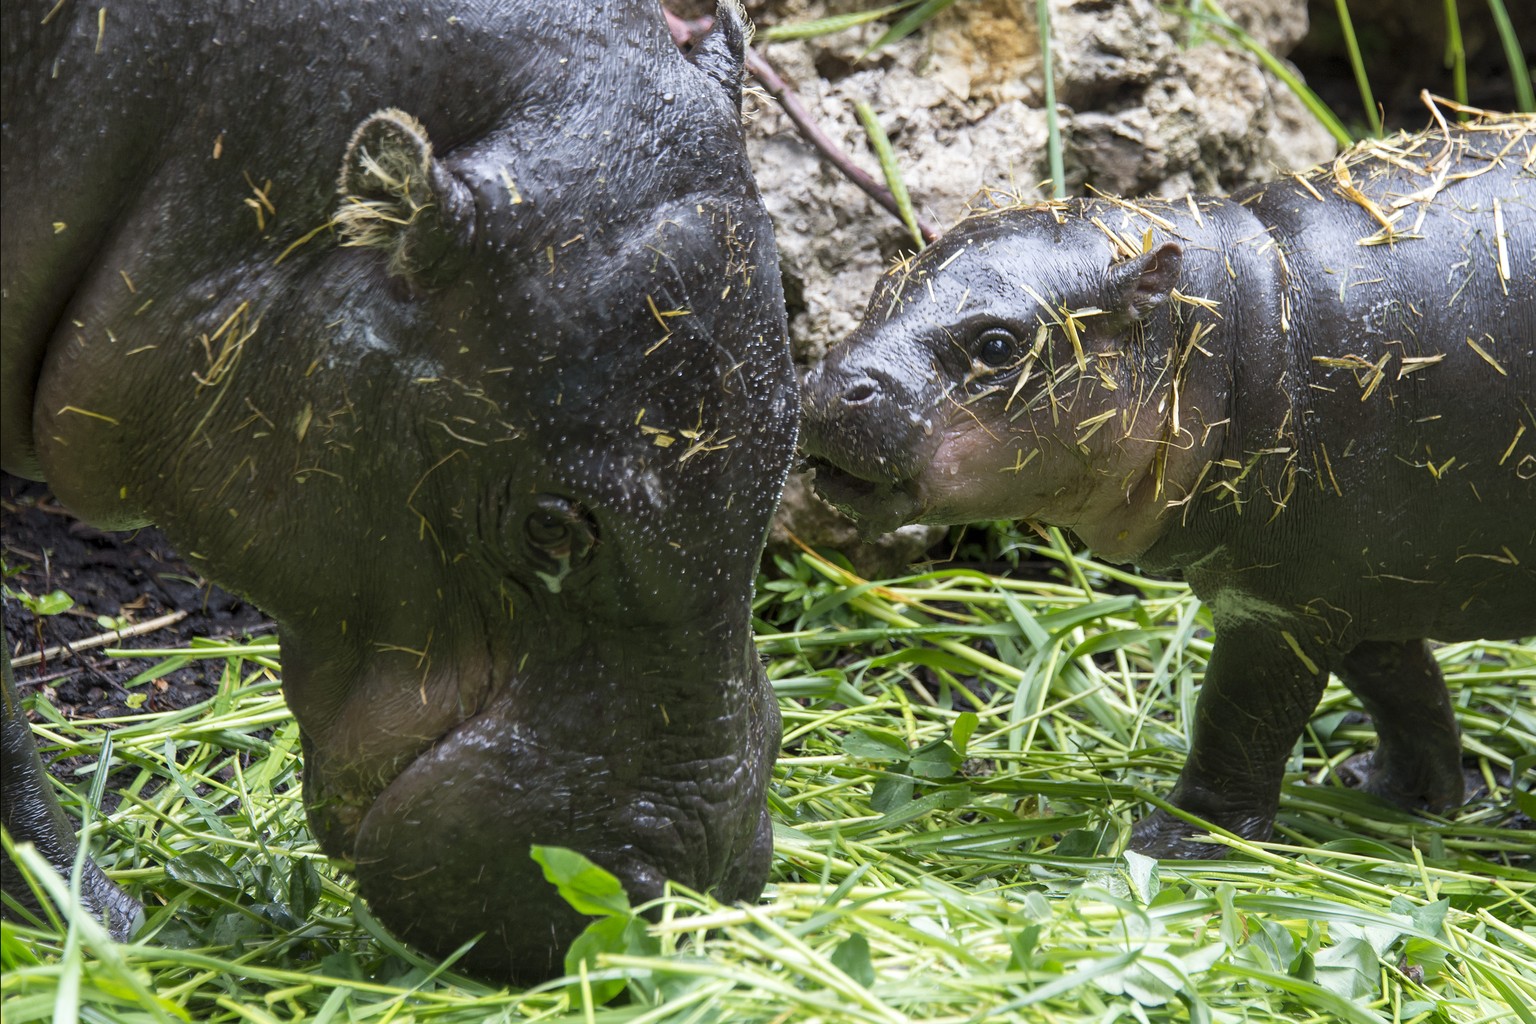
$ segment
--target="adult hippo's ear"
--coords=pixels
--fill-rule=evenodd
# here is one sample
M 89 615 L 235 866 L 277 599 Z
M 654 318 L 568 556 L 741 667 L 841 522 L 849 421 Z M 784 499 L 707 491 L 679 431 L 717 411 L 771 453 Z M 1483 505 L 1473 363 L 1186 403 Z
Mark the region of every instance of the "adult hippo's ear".
M 430 288 L 446 284 L 459 272 L 473 239 L 473 201 L 468 190 L 435 159 L 426 131 L 416 119 L 400 110 L 386 109 L 367 118 L 353 134 L 344 157 L 338 185 L 341 201 L 335 220 L 343 246 L 378 249 L 388 254 L 388 272 L 421 287 Z
M 748 35 L 744 10 L 736 0 L 719 0 L 712 30 L 694 46 L 687 58 L 691 63 L 721 85 L 739 112 L 742 100 L 742 79 Z
M 1154 309 L 1167 301 L 1170 293 L 1178 283 L 1182 265 L 1182 247 L 1178 242 L 1166 241 L 1134 258 L 1112 266 L 1109 272 L 1109 294 L 1111 298 L 1111 308 L 1134 320 L 1143 319 Z

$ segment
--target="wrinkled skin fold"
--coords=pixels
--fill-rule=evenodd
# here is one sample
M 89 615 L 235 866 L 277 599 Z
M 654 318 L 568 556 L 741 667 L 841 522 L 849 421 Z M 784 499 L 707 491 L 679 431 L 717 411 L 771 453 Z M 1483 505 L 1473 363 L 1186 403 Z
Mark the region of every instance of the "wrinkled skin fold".
M 771 843 L 763 790 L 779 736 L 777 708 L 751 643 L 750 592 L 764 534 L 794 448 L 798 407 L 771 229 L 745 160 L 739 126 L 742 27 L 728 8 L 690 56 L 671 44 L 655 0 L 394 6 L 344 3 L 114 5 L 101 32 L 94 9 L 4 11 L 4 469 L 47 481 L 77 515 L 108 529 L 155 521 L 206 575 L 247 596 L 279 622 L 286 697 L 303 731 L 305 806 L 323 849 L 355 866 L 361 892 L 387 927 L 439 956 L 484 933 L 462 964 L 490 976 L 530 982 L 560 972 L 564 947 L 583 925 L 527 857 L 531 843 L 573 847 L 620 877 L 634 902 L 658 896 L 668 879 L 730 899 L 754 899 L 765 880 Z
M 862 326 L 806 378 L 804 440 L 820 492 L 875 533 L 908 522 L 951 524 L 1014 517 L 1071 528 L 1100 556 L 1184 576 L 1213 613 L 1217 631 L 1174 804 L 1247 838 L 1269 838 L 1286 764 L 1331 672 L 1347 683 L 1375 720 L 1380 747 L 1352 772 L 1367 790 L 1404 807 L 1446 810 L 1464 799 L 1457 722 L 1427 643 L 1536 634 L 1536 204 L 1536 118 L 1521 115 L 1364 145 L 1311 173 L 1221 197 L 1069 200 L 975 215 L 877 286 Z M 1161 857 L 1219 856 L 1191 824 L 1159 810 L 1137 826 L 1132 846 Z

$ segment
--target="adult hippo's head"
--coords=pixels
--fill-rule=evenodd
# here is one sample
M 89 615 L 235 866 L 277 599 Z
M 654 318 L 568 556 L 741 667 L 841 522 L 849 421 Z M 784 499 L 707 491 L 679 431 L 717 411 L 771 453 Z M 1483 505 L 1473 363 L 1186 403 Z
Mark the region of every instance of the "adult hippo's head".
M 776 706 L 751 643 L 750 592 L 764 534 L 793 451 L 798 406 L 771 230 L 744 156 L 739 120 L 742 26 L 727 8 L 716 31 L 685 58 L 671 43 L 653 0 L 591 4 L 425 5 L 418 12 L 301 4 L 285 29 L 263 14 L 247 25 L 159 23 L 123 31 L 106 127 L 50 115 L 43 85 L 36 155 L 7 154 L 6 284 L 25 277 L 11 244 L 47 258 L 65 219 L 93 252 L 58 257 L 72 286 L 6 311 L 7 399 L 33 388 L 31 424 L 6 437 L 7 466 L 46 475 L 67 505 L 104 526 L 156 520 L 209 576 L 246 593 L 280 623 L 285 693 L 303 731 L 308 816 L 325 851 L 354 863 L 362 894 L 392 931 L 440 956 L 484 932 L 465 962 L 480 972 L 528 980 L 554 972 L 584 920 L 563 903 L 528 853 L 533 843 L 572 847 L 618 875 L 634 901 L 657 896 L 667 878 L 730 899 L 756 896 L 771 852 L 763 789 L 779 736 Z M 88 210 L 77 210 L 49 133 L 107 140 L 78 165 L 115 167 Z M 196 88 L 155 75 L 170 33 L 190 50 Z M 93 68 L 91 25 L 42 42 Z M 24 178 L 41 197 L 35 225 L 10 204 Z M 264 78 L 260 54 L 297 54 L 286 73 Z

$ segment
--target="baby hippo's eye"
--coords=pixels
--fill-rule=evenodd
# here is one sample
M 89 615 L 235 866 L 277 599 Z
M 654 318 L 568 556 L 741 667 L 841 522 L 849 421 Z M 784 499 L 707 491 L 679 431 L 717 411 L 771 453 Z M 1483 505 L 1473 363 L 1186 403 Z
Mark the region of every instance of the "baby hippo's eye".
M 974 358 L 987 366 L 995 368 L 1005 366 L 1014 359 L 1018 341 L 1011 332 L 1001 327 L 992 327 L 985 330 L 977 337 L 974 348 Z

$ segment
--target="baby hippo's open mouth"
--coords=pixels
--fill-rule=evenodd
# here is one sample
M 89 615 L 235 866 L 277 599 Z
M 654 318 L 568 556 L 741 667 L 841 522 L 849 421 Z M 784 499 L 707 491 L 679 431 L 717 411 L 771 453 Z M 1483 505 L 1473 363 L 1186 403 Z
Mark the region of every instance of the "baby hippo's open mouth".
M 804 467 L 814 470 L 814 487 L 818 494 L 831 505 L 857 522 L 862 537 L 870 539 L 917 521 L 923 506 L 916 493 L 914 480 L 894 482 L 888 480 L 872 481 L 853 474 L 824 459 L 812 457 L 805 460 Z

